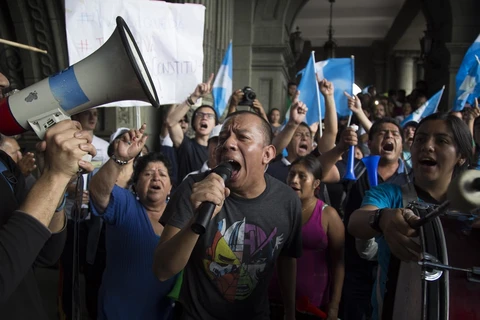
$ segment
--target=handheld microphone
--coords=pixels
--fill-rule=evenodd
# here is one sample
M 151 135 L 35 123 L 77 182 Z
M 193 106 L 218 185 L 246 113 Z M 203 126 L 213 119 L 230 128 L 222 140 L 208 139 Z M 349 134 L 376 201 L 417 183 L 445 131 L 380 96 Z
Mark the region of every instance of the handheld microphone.
M 195 221 L 191 227 L 192 231 L 200 235 L 204 234 L 207 226 L 211 219 L 216 206 L 213 202 L 208 201 L 202 203 L 197 210 Z M 210 173 L 215 173 L 221 176 L 225 182 L 230 179 L 233 169 L 231 164 L 227 162 L 222 163 L 213 169 Z

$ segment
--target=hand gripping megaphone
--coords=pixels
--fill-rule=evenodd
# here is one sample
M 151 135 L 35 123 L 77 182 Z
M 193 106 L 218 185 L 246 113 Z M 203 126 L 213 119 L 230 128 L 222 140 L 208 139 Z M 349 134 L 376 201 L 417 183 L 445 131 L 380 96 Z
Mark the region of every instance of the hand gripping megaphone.
M 153 82 L 134 38 L 122 17 L 116 17 L 117 27 L 106 43 L 91 55 L 62 71 L 16 93 L 0 100 L 0 133 L 10 136 L 22 133 L 31 129 L 42 139 L 47 129 L 57 123 L 68 118 L 72 115 L 103 104 L 124 100 L 137 100 L 151 103 L 154 107 L 158 108 L 160 104 Z

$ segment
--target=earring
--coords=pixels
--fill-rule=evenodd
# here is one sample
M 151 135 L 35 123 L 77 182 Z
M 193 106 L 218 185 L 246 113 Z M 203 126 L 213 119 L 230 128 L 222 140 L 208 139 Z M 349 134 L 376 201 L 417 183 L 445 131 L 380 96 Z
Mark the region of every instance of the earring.
M 170 194 L 168 194 L 166 198 L 166 202 L 168 203 L 170 199 Z

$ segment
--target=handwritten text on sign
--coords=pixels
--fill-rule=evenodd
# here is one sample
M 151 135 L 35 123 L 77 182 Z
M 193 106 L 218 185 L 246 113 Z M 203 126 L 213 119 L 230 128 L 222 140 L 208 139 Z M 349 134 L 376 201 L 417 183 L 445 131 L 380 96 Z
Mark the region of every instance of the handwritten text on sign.
M 181 103 L 193 91 L 197 84 L 202 82 L 203 68 L 203 39 L 205 7 L 194 4 L 175 4 L 159 1 L 107 0 L 65 0 L 67 38 L 70 66 L 90 55 L 107 41 L 116 28 L 116 17 L 120 16 L 125 20 L 135 39 L 152 78 L 161 104 Z M 125 101 L 111 104 L 117 106 L 142 106 L 147 104 L 136 101 Z

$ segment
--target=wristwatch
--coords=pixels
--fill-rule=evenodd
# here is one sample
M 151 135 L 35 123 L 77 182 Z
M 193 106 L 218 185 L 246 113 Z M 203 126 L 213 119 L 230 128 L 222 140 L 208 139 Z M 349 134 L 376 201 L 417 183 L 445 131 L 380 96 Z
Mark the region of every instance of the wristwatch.
M 378 232 L 382 233 L 380 226 L 381 212 L 382 214 L 383 209 L 378 209 L 376 210 L 370 214 L 369 219 L 369 224 L 371 228 Z

